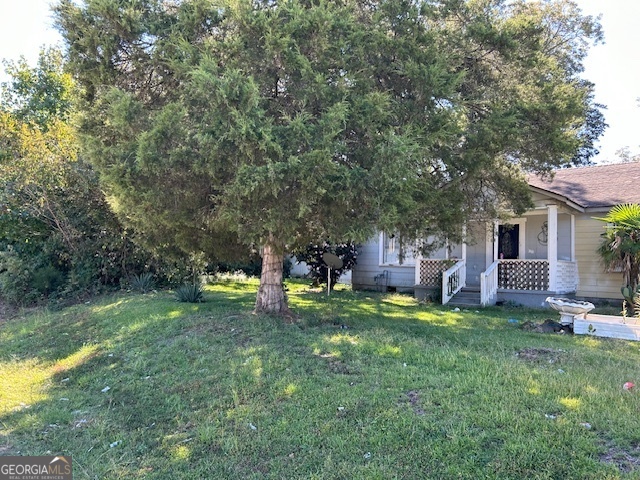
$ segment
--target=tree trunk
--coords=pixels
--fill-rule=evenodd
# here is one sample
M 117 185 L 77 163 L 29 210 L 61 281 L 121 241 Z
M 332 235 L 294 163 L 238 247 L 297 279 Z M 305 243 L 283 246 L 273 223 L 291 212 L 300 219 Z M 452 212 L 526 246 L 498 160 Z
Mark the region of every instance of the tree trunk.
M 282 315 L 286 315 L 290 313 L 286 297 L 283 286 L 283 273 L 284 247 L 281 245 L 271 235 L 263 248 L 261 277 L 255 305 L 255 312 L 268 313 L 272 313 Z

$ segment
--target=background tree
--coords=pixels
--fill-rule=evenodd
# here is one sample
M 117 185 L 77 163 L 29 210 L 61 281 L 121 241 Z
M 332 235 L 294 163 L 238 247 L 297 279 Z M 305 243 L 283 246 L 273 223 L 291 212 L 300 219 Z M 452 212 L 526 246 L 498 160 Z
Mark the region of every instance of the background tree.
M 73 79 L 71 75 L 63 71 L 64 58 L 61 51 L 55 48 L 44 48 L 39 55 L 36 68 L 31 68 L 23 56 L 16 62 L 4 62 L 6 73 L 9 77 L 9 81 L 4 84 L 2 90 L 2 100 L 3 110 L 9 111 L 14 118 L 26 124 L 33 123 L 42 131 L 48 130 L 49 126 L 57 122 L 66 122 L 70 120 L 76 91 Z
M 29 67 L 24 59 L 6 65 L 10 80 L 2 86 L 2 101 L 0 105 L 0 295 L 13 303 L 28 303 L 55 293 L 74 295 L 106 285 L 119 286 L 121 278 L 149 263 L 149 256 L 133 245 L 127 233 L 108 207 L 94 171 L 79 155 L 76 131 L 71 122 L 75 87 L 71 76 L 63 71 L 63 57 L 59 51 L 50 49 L 41 51 L 36 68 Z
M 156 243 L 192 251 L 214 252 L 239 242 L 260 248 L 264 266 L 256 302 L 257 311 L 287 312 L 281 281 L 284 250 L 326 237 L 364 240 L 378 228 L 396 231 L 407 237 L 460 239 L 460 226 L 472 217 L 491 218 L 505 207 L 521 213 L 530 203 L 523 170 L 544 171 L 571 163 L 586 144 L 582 135 L 594 110 L 591 85 L 578 78 L 587 43 L 600 38 L 598 21 L 581 15 L 572 1 L 508 2 L 500 0 L 420 2 L 405 0 L 328 2 L 239 0 L 234 2 L 135 0 L 61 0 L 56 9 L 57 21 L 69 47 L 70 66 L 85 92 L 85 147 L 122 219 Z

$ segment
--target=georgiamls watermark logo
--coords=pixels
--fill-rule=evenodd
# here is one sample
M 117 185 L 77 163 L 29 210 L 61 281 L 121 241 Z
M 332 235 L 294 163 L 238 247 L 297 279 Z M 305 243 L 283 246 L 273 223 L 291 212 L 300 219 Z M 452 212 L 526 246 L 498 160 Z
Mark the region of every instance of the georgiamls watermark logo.
M 0 480 L 72 480 L 72 456 L 0 456 Z

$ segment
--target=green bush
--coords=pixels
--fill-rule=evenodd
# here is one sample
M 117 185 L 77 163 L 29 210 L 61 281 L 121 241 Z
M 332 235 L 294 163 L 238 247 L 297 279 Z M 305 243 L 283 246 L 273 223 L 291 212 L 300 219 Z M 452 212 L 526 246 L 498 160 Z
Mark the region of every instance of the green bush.
M 60 290 L 64 285 L 66 280 L 66 276 L 64 272 L 58 269 L 51 264 L 49 264 L 35 270 L 32 276 L 31 287 L 37 292 L 46 297 Z
M 155 282 L 153 274 L 150 272 L 145 272 L 138 275 L 134 274 L 129 281 L 131 289 L 143 293 L 147 293 L 155 288 Z
M 34 300 L 32 290 L 29 286 L 32 278 L 31 268 L 19 256 L 13 249 L 8 249 L 0 253 L 0 294 L 4 301 L 16 305 L 24 305 L 29 303 Z
M 175 293 L 178 301 L 188 303 L 200 303 L 204 301 L 203 290 L 203 286 L 199 283 L 186 283 L 181 286 L 177 288 Z

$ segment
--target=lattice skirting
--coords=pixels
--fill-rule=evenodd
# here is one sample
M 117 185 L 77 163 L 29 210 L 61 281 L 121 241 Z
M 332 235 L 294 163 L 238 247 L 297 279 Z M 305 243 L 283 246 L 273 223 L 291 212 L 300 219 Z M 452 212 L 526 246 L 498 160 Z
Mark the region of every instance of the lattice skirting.
M 452 266 L 456 262 L 449 260 L 422 260 L 420 263 L 420 284 L 427 286 L 438 286 L 441 279 L 441 273 L 445 271 Z
M 533 260 L 523 261 L 514 261 L 502 260 L 498 266 L 498 288 L 517 290 L 548 290 L 549 284 L 549 268 L 548 261 L 544 260 L 537 261 Z

